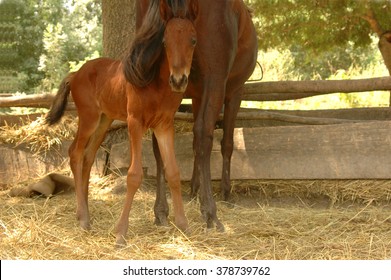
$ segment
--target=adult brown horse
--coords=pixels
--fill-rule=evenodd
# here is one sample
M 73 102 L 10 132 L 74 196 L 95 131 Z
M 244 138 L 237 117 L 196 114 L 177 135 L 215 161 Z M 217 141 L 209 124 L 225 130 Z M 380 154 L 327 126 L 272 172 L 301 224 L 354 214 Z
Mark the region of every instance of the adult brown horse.
M 198 41 L 194 56 L 192 71 L 186 96 L 191 97 L 195 121 L 193 131 L 194 135 L 193 146 L 195 156 L 193 174 L 191 184 L 192 196 L 197 196 L 198 190 L 201 207 L 201 211 L 207 223 L 207 227 L 212 228 L 215 222 L 218 230 L 225 230 L 216 213 L 216 206 L 213 196 L 211 185 L 210 162 L 214 128 L 220 113 L 224 107 L 222 150 L 223 161 L 221 187 L 224 199 L 228 200 L 231 189 L 230 180 L 230 165 L 233 148 L 233 133 L 235 119 L 240 106 L 244 84 L 254 70 L 257 58 L 257 38 L 250 12 L 242 0 L 198 0 L 198 15 L 195 25 L 198 36 Z M 130 52 L 124 68 L 126 77 L 130 82 L 141 86 L 145 86 L 154 79 L 153 72 L 149 71 L 155 63 L 159 63 L 154 57 L 140 54 L 134 47 Z M 156 221 L 164 223 L 168 212 L 168 208 L 165 195 L 164 179 L 162 175 L 159 153 L 154 140 L 158 167 L 158 190 L 155 208 Z M 157 0 L 137 0 L 136 4 L 137 12 L 137 26 L 145 25 L 149 16 L 148 5 Z M 186 11 L 186 0 L 167 0 L 173 8 Z M 144 70 L 135 76 L 131 70 L 135 63 L 143 64 Z
M 147 20 L 151 22 L 164 20 L 164 27 L 159 29 L 161 40 L 147 50 L 154 54 L 158 54 L 161 63 L 155 67 L 156 78 L 148 86 L 141 88 L 127 82 L 123 74 L 123 63 L 105 57 L 87 62 L 76 72 L 71 74 L 64 79 L 47 116 L 47 122 L 51 125 L 59 121 L 64 112 L 70 91 L 77 108 L 79 120 L 78 129 L 75 139 L 69 149 L 70 163 L 75 182 L 77 202 L 77 216 L 83 229 L 90 229 L 90 219 L 88 207 L 88 186 L 91 167 L 95 157 L 96 152 L 104 138 L 107 130 L 114 119 L 127 121 L 131 148 L 132 159 L 127 178 L 127 191 L 125 203 L 122 213 L 116 227 L 117 244 L 124 244 L 129 222 L 129 213 L 134 196 L 141 183 L 143 173 L 141 152 L 143 135 L 148 128 L 153 128 L 161 153 L 165 169 L 165 175 L 171 190 L 173 201 L 175 220 L 176 225 L 182 230 L 186 230 L 188 226 L 183 207 L 180 178 L 174 152 L 174 116 L 180 104 L 188 83 L 188 77 L 191 69 L 193 54 L 196 43 L 196 32 L 192 22 L 196 16 L 196 6 L 190 5 L 186 15 L 179 15 L 162 0 L 151 5 Z M 153 32 L 147 26 L 140 29 L 136 36 L 136 41 L 142 41 Z M 163 52 L 163 41 L 165 47 Z

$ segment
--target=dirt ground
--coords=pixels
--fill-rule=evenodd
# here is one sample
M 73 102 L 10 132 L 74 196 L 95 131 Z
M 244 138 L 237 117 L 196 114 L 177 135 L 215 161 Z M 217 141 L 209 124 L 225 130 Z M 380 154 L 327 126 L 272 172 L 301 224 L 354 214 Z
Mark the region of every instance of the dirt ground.
M 155 194 L 154 179 L 147 178 L 137 194 L 131 212 L 127 239 L 129 244 L 123 249 L 116 249 L 113 228 L 120 214 L 124 199 L 124 193 L 120 191 L 125 182 L 123 178 L 108 177 L 91 179 L 89 203 L 92 220 L 92 230 L 86 233 L 80 229 L 75 218 L 75 196 L 73 192 L 48 198 L 40 197 L 25 198 L 9 196 L 9 188 L 0 189 L 0 259 L 90 259 L 94 260 L 107 259 L 200 259 L 204 260 L 217 259 L 263 259 L 274 260 L 287 259 L 291 260 L 334 259 L 340 260 L 353 259 L 373 260 L 391 258 L 391 181 L 232 181 L 233 188 L 232 199 L 229 203 L 218 200 L 218 182 L 214 182 L 219 216 L 226 229 L 224 233 L 205 229 L 205 225 L 200 215 L 198 202 L 189 200 L 189 183 L 184 183 L 185 210 L 190 223 L 190 233 L 186 235 L 180 231 L 172 224 L 168 227 L 158 227 L 154 225 L 153 207 Z

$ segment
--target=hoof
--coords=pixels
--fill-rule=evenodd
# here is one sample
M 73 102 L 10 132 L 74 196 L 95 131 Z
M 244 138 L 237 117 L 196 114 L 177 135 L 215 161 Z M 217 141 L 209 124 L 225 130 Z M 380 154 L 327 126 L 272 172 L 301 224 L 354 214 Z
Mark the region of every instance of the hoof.
M 168 221 L 166 216 L 161 216 L 159 217 L 155 217 L 155 221 L 154 224 L 160 227 L 160 226 L 163 227 L 168 227 L 169 225 Z
M 216 224 L 216 229 L 217 231 L 222 233 L 225 232 L 225 228 L 223 224 L 219 221 L 217 221 Z
M 225 230 L 224 225 L 219 221 L 217 217 L 214 218 L 214 219 L 210 217 L 210 218 L 207 219 L 207 230 L 209 230 L 213 229 L 214 225 L 216 225 L 216 230 L 219 232 L 224 232 Z
M 125 238 L 121 235 L 122 236 L 117 236 L 116 243 L 115 245 L 116 249 L 121 249 L 125 247 L 126 247 L 127 243 Z
M 222 191 L 221 196 L 224 202 L 229 202 L 231 197 L 230 193 L 231 194 L 232 193 L 228 192 Z
M 185 233 L 188 231 L 189 227 L 188 222 L 187 224 L 187 220 L 186 222 L 176 224 L 176 227 L 180 230 Z
M 91 230 L 91 226 L 89 222 L 83 221 L 79 221 L 81 229 L 85 231 L 89 231 Z

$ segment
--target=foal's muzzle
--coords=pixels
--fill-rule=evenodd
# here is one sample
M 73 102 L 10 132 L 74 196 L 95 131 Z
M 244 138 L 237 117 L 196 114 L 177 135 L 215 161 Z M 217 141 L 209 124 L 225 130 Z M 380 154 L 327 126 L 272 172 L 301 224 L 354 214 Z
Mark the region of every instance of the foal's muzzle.
M 185 92 L 188 84 L 188 77 L 184 74 L 182 75 L 170 75 L 169 79 L 169 83 L 171 87 L 172 91 L 176 92 L 181 93 Z

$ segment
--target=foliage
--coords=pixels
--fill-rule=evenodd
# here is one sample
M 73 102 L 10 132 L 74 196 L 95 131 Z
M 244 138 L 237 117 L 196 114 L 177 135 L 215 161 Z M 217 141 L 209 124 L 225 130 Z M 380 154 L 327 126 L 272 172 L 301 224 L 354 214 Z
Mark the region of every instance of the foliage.
M 7 26 L 7 30 L 2 28 L 1 32 L 2 36 L 2 47 L 7 51 L 1 60 L 3 66 L 6 70 L 8 75 L 18 78 L 18 89 L 27 91 L 36 86 L 43 77 L 43 72 L 38 69 L 40 56 L 44 51 L 44 45 L 42 39 L 43 33 L 46 25 L 58 20 L 63 0 L 36 1 L 30 0 L 5 0 L 0 3 L 0 13 L 7 16 L 2 17 L 2 27 Z M 5 31 L 7 35 L 4 35 Z
M 347 69 L 353 64 L 363 63 L 363 67 L 367 66 L 373 50 L 371 47 L 374 31 L 365 19 L 370 10 L 374 13 L 379 23 L 384 29 L 391 28 L 391 2 L 384 0 L 375 1 L 339 0 L 249 0 L 255 14 L 260 46 L 262 50 L 274 49 L 291 51 L 295 59 L 295 67 L 301 70 L 304 78 L 309 78 L 317 73 L 321 78 L 326 78 L 338 69 Z
M 391 28 L 391 2 L 387 0 L 370 1 L 365 0 L 246 0 L 252 8 L 259 38 L 260 50 L 284 54 L 279 59 L 291 59 L 280 63 L 287 66 L 286 73 L 295 73 L 296 79 L 325 79 L 341 70 L 348 71 L 352 66 L 366 68 L 377 62 L 378 47 L 372 43 L 378 41 L 366 18 L 369 11 L 373 12 L 383 29 Z M 31 93 L 35 91 L 53 91 L 66 73 L 87 59 L 95 57 L 102 53 L 101 0 L 1 0 L 0 8 L 0 92 L 5 92 L 10 89 Z M 266 63 L 260 59 L 261 63 Z
M 0 91 L 6 90 L 10 88 L 14 91 L 25 91 L 31 93 L 40 84 L 40 90 L 49 90 L 59 83 L 62 76 L 69 71 L 68 61 L 77 61 L 82 60 L 87 56 L 101 49 L 101 33 L 100 0 L 84 0 L 80 1 L 68 0 L 2 0 L 0 4 L 0 45 L 1 49 L 0 62 L 2 66 L 0 74 L 2 80 L 12 81 L 10 85 Z
M 241 106 L 247 108 L 294 110 L 333 109 L 361 107 L 388 107 L 390 93 L 385 91 L 353 93 L 348 94 L 340 93 L 316 96 L 297 100 L 261 102 L 243 101 Z M 295 67 L 295 61 L 294 56 L 289 50 L 279 51 L 274 49 L 267 51 L 259 51 L 258 56 L 258 60 L 262 62 L 263 74 L 263 81 L 301 80 L 303 77 L 302 72 Z M 338 69 L 326 79 L 335 80 L 355 79 L 388 76 L 387 68 L 383 63 L 380 52 L 374 52 L 371 62 L 364 67 L 361 65 L 352 65 L 347 69 Z M 257 68 L 252 77 L 254 79 L 260 76 L 260 70 Z M 376 48 L 375 44 L 372 44 L 372 48 Z M 317 79 L 317 75 L 310 78 Z
M 51 24 L 47 25 L 44 35 L 43 40 L 45 48 L 45 52 L 41 57 L 41 68 L 45 73 L 45 77 L 42 82 L 40 91 L 50 91 L 58 86 L 62 79 L 70 70 L 71 65 L 76 64 L 81 61 L 84 61 L 86 57 L 97 56 L 97 53 L 101 53 L 102 45 L 102 31 L 100 13 L 100 2 L 95 0 L 84 0 L 68 2 L 61 20 L 55 24 Z
M 342 79 L 384 76 L 388 74 L 378 49 L 376 34 L 366 18 L 371 12 L 383 30 L 391 27 L 391 2 L 382 0 L 378 1 L 332 0 L 249 0 L 254 12 L 261 51 L 258 58 L 264 68 L 265 80 L 271 81 L 282 80 L 325 79 Z M 270 102 L 243 102 L 242 106 L 269 109 L 331 109 L 353 107 L 359 107 L 388 106 L 389 92 L 373 92 L 369 93 L 337 94 L 320 96 L 292 101 Z

